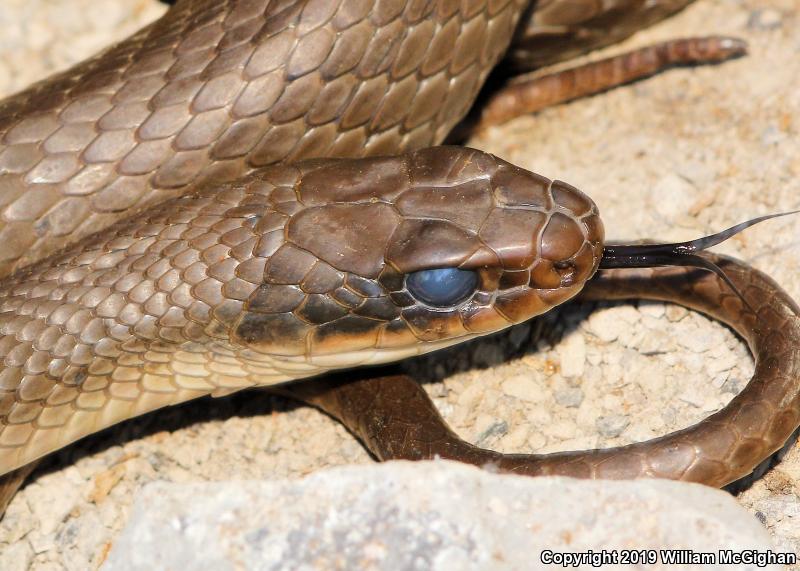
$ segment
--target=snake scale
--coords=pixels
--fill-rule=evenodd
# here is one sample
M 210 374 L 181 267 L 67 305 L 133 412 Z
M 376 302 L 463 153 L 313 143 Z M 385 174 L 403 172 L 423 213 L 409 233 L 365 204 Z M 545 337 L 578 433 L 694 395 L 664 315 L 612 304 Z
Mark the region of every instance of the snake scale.
M 497 0 L 341 0 L 337 1 L 179 0 L 162 19 L 102 54 L 0 103 L 0 194 L 2 201 L 0 311 L 0 472 L 9 473 L 5 501 L 19 483 L 13 477 L 47 453 L 121 420 L 177 402 L 303 378 L 330 370 L 391 361 L 452 344 L 529 319 L 579 293 L 590 299 L 644 298 L 676 301 L 728 323 L 747 341 L 757 361 L 753 380 L 726 408 L 697 425 L 653 441 L 612 449 L 538 456 L 497 454 L 468 445 L 450 432 L 418 385 L 406 377 L 369 378 L 337 386 L 314 380 L 277 389 L 316 405 L 342 421 L 381 459 L 448 457 L 522 473 L 609 477 L 659 476 L 723 485 L 744 475 L 783 444 L 800 422 L 798 307 L 770 278 L 736 261 L 712 256 L 741 294 L 740 298 L 715 274 L 682 268 L 601 271 L 591 282 L 602 256 L 603 229 L 593 202 L 579 191 L 468 148 L 437 147 L 468 110 L 489 73 L 515 39 L 505 63 L 526 70 L 615 40 L 686 5 L 689 0 L 596 2 Z

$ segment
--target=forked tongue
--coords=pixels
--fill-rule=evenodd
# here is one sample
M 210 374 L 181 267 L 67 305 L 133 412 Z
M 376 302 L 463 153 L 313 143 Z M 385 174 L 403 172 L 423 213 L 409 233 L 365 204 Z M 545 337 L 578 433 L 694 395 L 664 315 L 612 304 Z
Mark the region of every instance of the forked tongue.
M 750 306 L 736 287 L 720 267 L 710 260 L 697 254 L 726 240 L 752 226 L 766 220 L 798 213 L 800 209 L 794 211 L 767 215 L 755 218 L 738 224 L 720 232 L 690 241 L 664 244 L 609 244 L 604 246 L 603 256 L 599 265 L 599 269 L 626 268 L 642 268 L 662 266 L 681 266 L 701 268 L 713 272 L 727 284 L 748 307 Z

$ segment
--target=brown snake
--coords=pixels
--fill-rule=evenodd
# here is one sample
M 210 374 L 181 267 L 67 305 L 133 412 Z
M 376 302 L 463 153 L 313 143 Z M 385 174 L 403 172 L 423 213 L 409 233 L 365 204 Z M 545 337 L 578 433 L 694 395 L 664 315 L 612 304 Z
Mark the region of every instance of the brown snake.
M 518 28 L 513 58 L 516 66 L 536 65 L 616 38 L 687 3 L 619 1 L 618 24 L 587 1 L 579 18 L 571 2 L 541 2 L 532 11 L 523 1 L 317 1 L 295 2 L 183 0 L 156 23 L 111 50 L 0 104 L 0 191 L 3 195 L 0 330 L 0 474 L 26 467 L 41 456 L 104 427 L 144 412 L 207 394 L 219 395 L 362 364 L 392 361 L 524 321 L 575 295 L 598 267 L 603 230 L 593 203 L 578 191 L 472 150 L 437 148 L 397 157 L 344 162 L 300 159 L 397 154 L 440 143 L 466 111 Z M 588 298 L 638 297 L 676 301 L 727 322 L 746 339 L 758 363 L 752 382 L 722 411 L 693 427 L 650 442 L 614 449 L 538 456 L 502 455 L 472 447 L 451 434 L 417 384 L 405 377 L 368 379 L 334 387 L 315 380 L 282 388 L 340 418 L 380 459 L 449 457 L 517 472 L 606 477 L 661 476 L 721 485 L 745 475 L 784 443 L 799 422 L 797 382 L 800 329 L 797 306 L 766 276 L 730 259 L 719 261 L 747 305 L 713 274 L 678 268 L 605 272 L 583 289 Z M 465 292 L 443 305 L 427 287 L 428 271 L 458 267 L 449 275 Z M 539 43 L 555 34 L 576 35 L 575 47 L 551 52 Z

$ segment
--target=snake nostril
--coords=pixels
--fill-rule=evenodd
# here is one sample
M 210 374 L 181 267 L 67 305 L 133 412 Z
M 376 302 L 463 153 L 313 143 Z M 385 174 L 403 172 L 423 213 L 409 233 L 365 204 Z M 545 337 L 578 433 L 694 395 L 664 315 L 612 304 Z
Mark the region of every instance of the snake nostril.
M 561 285 L 564 286 L 572 285 L 574 283 L 577 272 L 577 268 L 575 264 L 572 260 L 561 260 L 553 263 L 553 268 L 561 278 Z

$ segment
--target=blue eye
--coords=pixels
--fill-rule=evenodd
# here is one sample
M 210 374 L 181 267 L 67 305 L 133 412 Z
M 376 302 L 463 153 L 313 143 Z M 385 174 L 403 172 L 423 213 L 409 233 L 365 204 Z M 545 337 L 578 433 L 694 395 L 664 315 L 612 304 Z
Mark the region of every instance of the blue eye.
M 406 289 L 418 300 L 435 307 L 447 307 L 455 305 L 466 299 L 477 289 L 478 277 L 474 271 L 463 270 L 455 268 L 440 268 L 415 272 L 408 275 L 406 279 Z

